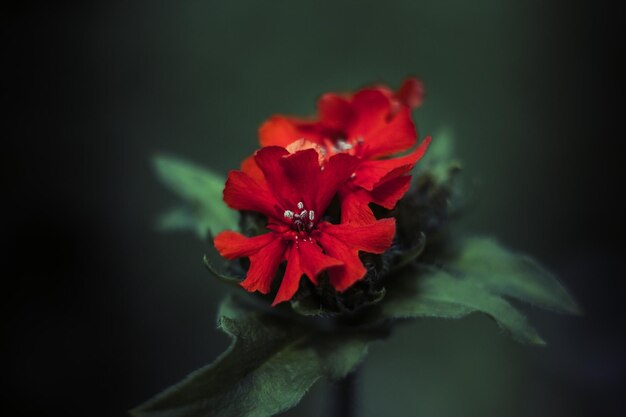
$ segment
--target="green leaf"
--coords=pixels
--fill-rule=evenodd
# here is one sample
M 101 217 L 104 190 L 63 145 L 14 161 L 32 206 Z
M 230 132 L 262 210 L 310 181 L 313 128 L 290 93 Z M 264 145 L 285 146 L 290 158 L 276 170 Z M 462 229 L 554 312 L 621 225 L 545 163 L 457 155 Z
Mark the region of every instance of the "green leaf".
M 522 342 L 536 344 L 544 344 L 543 340 L 530 325 L 524 315 L 498 295 L 494 294 L 466 279 L 460 279 L 441 269 L 428 269 L 424 268 L 416 283 L 417 287 L 410 292 L 406 291 L 403 295 L 388 295 L 384 308 L 384 314 L 397 318 L 424 317 L 455 318 L 461 318 L 473 312 L 480 312 L 488 314 L 504 329 L 510 332 L 515 339 Z
M 177 158 L 159 155 L 154 158 L 154 166 L 159 179 L 172 191 L 184 200 L 186 205 L 180 208 L 176 208 L 162 216 L 157 224 L 160 230 L 194 230 L 200 238 L 206 239 L 208 232 L 215 234 L 227 229 L 237 230 L 237 213 L 229 208 L 223 201 L 222 195 L 225 179 L 220 175 Z
M 441 127 L 433 136 L 433 140 L 424 156 L 420 161 L 420 164 L 429 164 L 435 162 L 450 162 L 454 157 L 454 142 L 452 130 L 447 127 Z
M 212 364 L 193 372 L 181 382 L 171 387 L 131 412 L 134 416 L 153 417 L 245 416 L 252 417 L 270 416 L 295 406 L 309 389 L 320 377 L 341 378 L 359 364 L 367 351 L 367 344 L 371 337 L 363 333 L 321 333 L 310 327 L 274 316 L 272 312 L 262 312 L 244 305 L 230 297 L 222 305 L 219 313 L 218 326 L 233 338 L 233 342 L 229 349 Z
M 580 314 L 581 310 L 574 299 L 555 277 L 527 256 L 512 253 L 502 247 L 494 239 L 474 237 L 466 240 L 461 255 L 454 264 L 455 268 L 477 278 L 477 282 L 493 292 L 511 297 L 548 309 L 554 310 L 561 313 Z
M 159 230 L 164 231 L 187 230 L 196 230 L 198 221 L 189 207 L 177 207 L 165 213 L 158 219 L 157 226 Z
M 574 313 L 579 312 L 577 304 L 561 284 L 550 274 L 527 257 L 509 252 L 489 238 L 471 238 L 463 242 L 456 257 L 439 267 L 423 266 L 418 269 L 416 276 L 403 276 L 387 286 L 389 291 L 383 305 L 383 312 L 386 316 L 396 318 L 425 317 L 459 318 L 474 312 L 482 312 L 492 317 L 501 327 L 509 332 L 518 341 L 535 344 L 545 344 L 521 312 L 503 297 L 507 296 L 561 312 Z
M 444 127 L 434 134 L 432 142 L 424 156 L 417 165 L 417 171 L 426 171 L 431 175 L 439 182 L 443 182 L 449 178 L 451 170 L 458 169 L 458 164 L 454 156 L 454 136 L 450 128 Z

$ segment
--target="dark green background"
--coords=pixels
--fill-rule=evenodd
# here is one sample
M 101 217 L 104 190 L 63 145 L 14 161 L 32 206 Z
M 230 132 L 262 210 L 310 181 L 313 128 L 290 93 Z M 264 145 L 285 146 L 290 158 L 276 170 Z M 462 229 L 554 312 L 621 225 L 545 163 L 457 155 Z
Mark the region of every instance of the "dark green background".
M 159 234 L 153 229 L 157 215 L 177 200 L 155 181 L 149 158 L 158 151 L 172 153 L 225 173 L 256 148 L 256 127 L 272 113 L 313 113 L 315 98 L 325 91 L 353 90 L 375 81 L 397 86 L 407 74 L 420 74 L 429 93 L 425 105 L 414 113 L 421 135 L 451 131 L 475 204 L 459 226 L 460 233 L 492 234 L 512 248 L 533 254 L 567 283 L 585 309 L 585 318 L 562 317 L 530 309 L 529 314 L 549 344 L 547 348 L 522 347 L 508 338 L 488 319 L 477 315 L 460 321 L 427 320 L 400 327 L 388 342 L 373 344 L 361 372 L 359 408 L 362 416 L 581 416 L 620 415 L 622 399 L 617 395 L 625 378 L 620 237 L 617 228 L 624 214 L 618 145 L 624 134 L 618 126 L 624 89 L 617 57 L 621 52 L 611 12 L 602 3 L 526 1 L 347 1 L 132 2 L 20 3 L 2 8 L 3 96 L 7 103 L 3 181 L 8 194 L 3 232 L 3 263 L 6 267 L 2 327 L 2 405 L 14 415 L 116 416 L 219 355 L 229 341 L 213 328 L 217 306 L 225 290 L 203 270 L 200 256 L 208 250 L 190 234 Z M 318 384 L 291 416 L 326 416 L 329 384 Z

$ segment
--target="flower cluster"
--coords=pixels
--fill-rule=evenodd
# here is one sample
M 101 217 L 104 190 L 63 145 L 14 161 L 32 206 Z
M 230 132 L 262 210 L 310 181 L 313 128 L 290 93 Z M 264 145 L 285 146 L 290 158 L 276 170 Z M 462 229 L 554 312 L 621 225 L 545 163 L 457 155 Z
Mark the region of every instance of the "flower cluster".
M 241 285 L 250 292 L 271 293 L 277 287 L 273 305 L 292 299 L 298 291 L 303 275 L 315 286 L 324 275 L 334 290 L 343 292 L 365 277 L 367 270 L 362 259 L 363 254 L 382 254 L 390 248 L 395 235 L 396 223 L 392 210 L 409 189 L 411 169 L 424 154 L 430 142 L 430 136 L 419 142 L 410 111 L 422 103 L 424 90 L 420 81 L 409 77 L 396 92 L 385 86 L 365 88 L 353 94 L 325 93 L 317 103 L 318 115 L 312 119 L 274 115 L 259 128 L 260 149 L 242 163 L 241 170 L 230 171 L 224 190 L 224 200 L 233 209 L 261 214 L 264 220 L 264 233 L 249 237 L 233 231 L 224 231 L 215 237 L 214 244 L 221 255 L 228 259 L 249 258 L 249 265 L 246 276 Z M 386 210 L 382 216 L 372 209 L 372 204 Z

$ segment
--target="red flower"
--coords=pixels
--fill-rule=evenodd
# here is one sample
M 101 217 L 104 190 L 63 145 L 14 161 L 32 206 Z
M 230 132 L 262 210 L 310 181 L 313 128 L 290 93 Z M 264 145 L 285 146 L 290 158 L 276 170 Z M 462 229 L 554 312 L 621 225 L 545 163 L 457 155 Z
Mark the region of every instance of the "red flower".
M 424 100 L 425 90 L 422 81 L 414 77 L 408 77 L 396 92 L 394 92 L 386 85 L 377 86 L 376 88 L 390 99 L 392 104 L 392 113 L 395 114 L 404 106 L 411 108 L 420 107 Z
M 342 222 L 366 224 L 376 221 L 368 205 L 372 202 L 391 210 L 408 189 L 411 177 L 406 175 L 425 152 L 431 139 L 427 137 L 411 152 L 404 156 L 393 158 L 388 157 L 407 150 L 416 144 L 417 136 L 410 112 L 412 107 L 420 105 L 423 97 L 423 87 L 419 80 L 410 77 L 395 94 L 385 86 L 362 89 L 352 96 L 344 96 L 332 93 L 324 94 L 318 101 L 318 119 L 312 120 L 276 115 L 267 120 L 259 129 L 261 146 L 277 145 L 290 149 L 317 146 L 322 156 L 326 158 L 337 154 L 347 154 L 355 156 L 359 161 L 350 180 L 340 191 L 342 207 Z M 247 172 L 254 172 L 254 160 L 247 160 L 241 168 Z
M 303 274 L 316 285 L 318 275 L 324 271 L 328 272 L 331 285 L 341 292 L 365 276 L 366 270 L 358 255 L 360 251 L 380 254 L 390 247 L 395 231 L 395 219 L 383 219 L 366 226 L 347 224 L 332 224 L 322 219 L 332 199 L 342 184 L 348 180 L 358 164 L 358 159 L 348 154 L 339 154 L 328 158 L 323 167 L 319 164 L 319 153 L 312 149 L 301 150 L 291 154 L 286 149 L 275 146 L 261 148 L 254 156 L 254 167 L 250 174 L 240 171 L 230 171 L 224 191 L 224 201 L 233 209 L 259 212 L 267 216 L 269 233 L 249 238 L 232 231 L 221 232 L 214 240 L 215 246 L 222 256 L 231 259 L 246 257 L 250 258 L 250 269 L 241 285 L 250 292 L 257 291 L 267 295 L 280 263 L 287 260 L 286 270 L 273 305 L 291 299 L 296 292 Z

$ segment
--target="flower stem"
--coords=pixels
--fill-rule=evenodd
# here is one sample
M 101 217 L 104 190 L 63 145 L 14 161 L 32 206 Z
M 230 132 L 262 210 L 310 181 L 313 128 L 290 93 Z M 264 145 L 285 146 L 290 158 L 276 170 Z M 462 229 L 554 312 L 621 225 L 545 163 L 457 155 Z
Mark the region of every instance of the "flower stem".
M 344 378 L 336 382 L 333 387 L 333 405 L 332 415 L 335 417 L 356 417 L 357 413 L 357 388 L 358 370 L 349 374 Z

